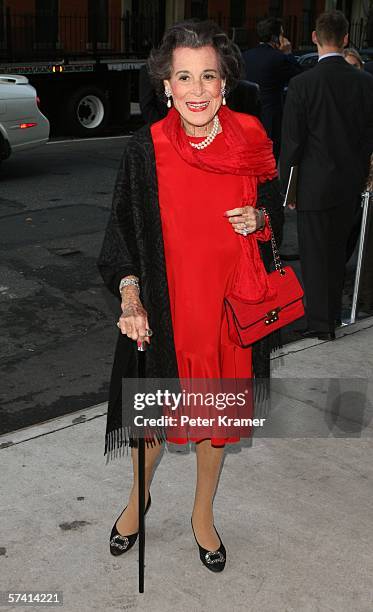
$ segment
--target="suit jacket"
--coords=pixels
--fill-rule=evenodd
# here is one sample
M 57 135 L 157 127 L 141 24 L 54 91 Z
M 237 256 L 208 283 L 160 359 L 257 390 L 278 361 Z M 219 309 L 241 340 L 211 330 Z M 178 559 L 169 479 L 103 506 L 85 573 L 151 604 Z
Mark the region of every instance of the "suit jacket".
M 363 189 L 368 172 L 370 155 L 373 150 L 373 81 L 370 75 L 359 70 L 347 63 L 343 57 L 333 56 L 322 60 L 313 68 L 292 79 L 289 85 L 284 113 L 282 129 L 282 147 L 280 159 L 281 188 L 285 191 L 291 166 L 298 165 L 297 205 L 299 210 L 325 210 L 333 207 L 353 204 Z
M 246 74 L 246 79 L 254 82 L 258 84 L 260 88 L 261 113 L 261 119 L 269 137 L 273 139 L 278 135 L 272 132 L 277 129 L 282 116 L 284 92 L 284 88 L 293 76 L 300 74 L 301 68 L 293 54 L 285 54 L 268 44 L 261 44 L 257 47 L 249 50 L 243 53 L 243 59 L 245 64 Z
M 148 124 L 135 133 L 128 142 L 121 160 L 114 191 L 112 205 L 97 265 L 105 284 L 118 301 L 118 313 L 120 298 L 118 288 L 121 277 L 132 274 L 138 276 L 140 280 L 142 302 L 149 315 L 149 322 L 155 333 L 146 352 L 145 376 L 151 378 L 178 378 L 178 373 L 167 281 L 163 239 L 158 193 L 154 147 Z M 136 343 L 119 331 L 110 382 L 105 449 L 105 454 L 109 453 L 108 459 L 116 456 L 116 451 L 124 445 L 136 446 L 136 442 L 123 424 L 122 403 L 122 378 L 137 378 L 139 364 Z M 283 218 L 283 211 L 279 182 L 275 179 L 259 186 L 259 201 L 268 211 L 275 236 L 281 241 Z M 270 374 L 269 357 L 271 349 L 278 346 L 279 338 L 274 333 L 253 345 L 253 366 L 255 377 L 268 383 Z M 263 385 L 258 385 L 256 395 L 256 406 L 264 401 Z M 263 243 L 263 249 L 270 249 L 270 243 Z M 163 431 L 158 433 L 162 440 Z
M 372 75 L 373 75 L 373 61 L 369 61 L 364 64 L 364 70 L 368 73 Z

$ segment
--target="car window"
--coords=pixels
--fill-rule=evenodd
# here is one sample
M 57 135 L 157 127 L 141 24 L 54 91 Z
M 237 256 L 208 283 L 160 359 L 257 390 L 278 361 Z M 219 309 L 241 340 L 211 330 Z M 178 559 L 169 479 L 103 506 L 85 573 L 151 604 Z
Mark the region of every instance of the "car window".
M 305 60 L 301 63 L 306 66 L 312 66 L 317 63 L 317 57 L 308 57 L 310 58 L 305 58 Z

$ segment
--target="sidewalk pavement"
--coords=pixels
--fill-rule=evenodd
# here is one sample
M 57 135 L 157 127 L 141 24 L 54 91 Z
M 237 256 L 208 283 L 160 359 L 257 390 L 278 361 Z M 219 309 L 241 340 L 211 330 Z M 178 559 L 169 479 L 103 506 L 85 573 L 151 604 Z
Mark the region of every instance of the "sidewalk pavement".
M 255 437 L 252 445 L 228 445 L 215 504 L 215 523 L 227 549 L 227 566 L 222 574 L 213 574 L 201 565 L 190 525 L 195 477 L 195 454 L 193 448 L 188 452 L 164 452 L 152 482 L 152 507 L 147 517 L 145 593 L 139 595 L 137 576 L 138 547 L 116 559 L 109 554 L 108 542 L 111 526 L 126 503 L 131 477 L 131 461 L 127 454 L 106 465 L 103 450 L 106 405 L 100 405 L 0 437 L 2 508 L 0 547 L 0 590 L 13 592 L 34 591 L 62 591 L 65 612 L 114 612 L 126 610 L 180 611 L 221 610 L 264 612 L 372 612 L 373 540 L 371 524 L 373 461 L 372 442 L 373 428 L 372 413 L 373 317 L 341 330 L 335 342 L 303 341 L 286 346 L 273 361 L 274 395 L 289 411 L 293 420 L 285 418 L 293 437 Z M 347 409 L 325 417 L 323 405 L 330 392 L 347 400 Z M 322 413 L 321 437 L 305 437 Z M 348 406 L 354 405 L 365 426 L 360 427 Z M 30 606 L 0 606 L 0 610 L 28 610 Z M 354 380 L 356 390 L 342 391 L 347 379 Z

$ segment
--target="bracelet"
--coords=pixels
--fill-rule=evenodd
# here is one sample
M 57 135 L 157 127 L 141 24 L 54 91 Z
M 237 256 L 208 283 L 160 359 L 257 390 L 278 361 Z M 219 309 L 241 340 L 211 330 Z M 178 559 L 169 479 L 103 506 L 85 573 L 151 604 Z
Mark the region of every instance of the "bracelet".
M 139 295 L 140 293 L 140 289 L 139 282 L 137 279 L 131 278 L 123 278 L 120 282 L 119 287 L 119 291 L 121 294 L 122 289 L 127 286 L 134 286 L 137 288 Z

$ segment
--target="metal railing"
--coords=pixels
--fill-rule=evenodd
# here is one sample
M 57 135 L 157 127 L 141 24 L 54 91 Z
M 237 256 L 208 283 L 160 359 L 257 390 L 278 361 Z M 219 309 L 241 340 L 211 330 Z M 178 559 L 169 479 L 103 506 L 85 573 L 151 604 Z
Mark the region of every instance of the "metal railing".
M 150 17 L 139 14 L 135 15 L 128 12 L 121 17 L 86 15 L 14 14 L 8 9 L 0 27 L 0 61 L 21 61 L 54 60 L 84 56 L 121 55 L 125 54 L 130 57 L 146 57 L 151 47 L 158 44 L 161 36 L 159 16 L 154 14 Z
M 129 57 L 146 57 L 153 46 L 159 44 L 163 33 L 161 16 L 155 12 L 150 15 L 127 13 L 119 17 L 115 16 L 101 15 L 97 13 L 85 15 L 31 14 L 15 14 L 8 8 L 4 16 L 0 14 L 0 61 L 22 60 L 27 61 L 57 60 L 77 56 L 125 55 Z M 312 49 L 311 34 L 314 24 L 314 16 L 306 14 L 301 18 L 294 16 L 287 16 L 283 18 L 286 36 L 290 39 L 296 52 Z M 257 44 L 256 25 L 264 16 L 248 19 L 242 27 L 232 26 L 231 20 L 220 11 L 209 16 L 217 22 L 242 49 L 253 47 Z M 363 19 L 350 24 L 350 43 L 358 48 L 373 44 L 369 39 L 373 29 Z

